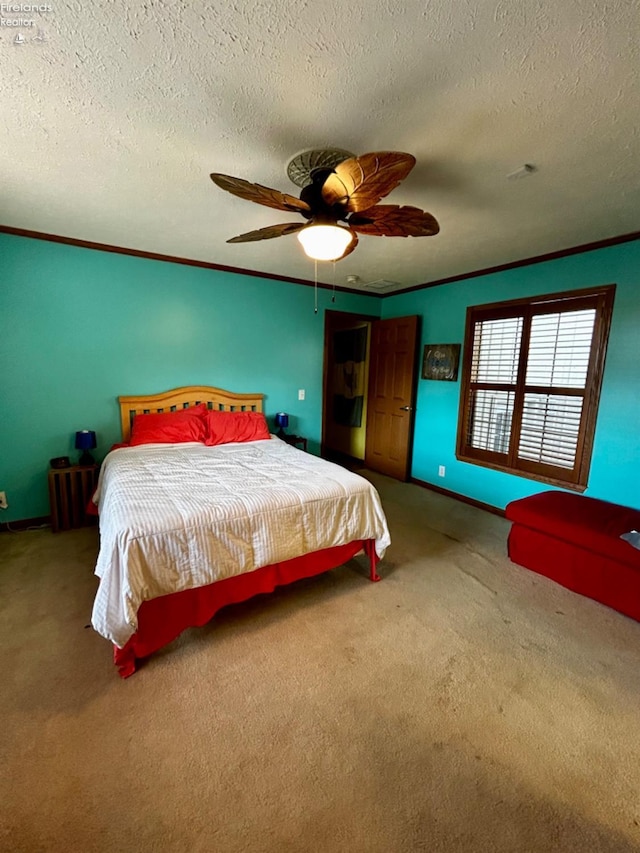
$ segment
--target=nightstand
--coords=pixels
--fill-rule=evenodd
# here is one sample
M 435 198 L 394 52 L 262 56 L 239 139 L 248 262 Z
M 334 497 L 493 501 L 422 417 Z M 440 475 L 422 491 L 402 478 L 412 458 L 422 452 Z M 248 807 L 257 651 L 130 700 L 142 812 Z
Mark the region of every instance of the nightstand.
M 307 438 L 302 436 L 292 435 L 286 434 L 281 437 L 286 443 L 295 446 L 300 445 L 302 450 L 307 451 Z
M 52 532 L 80 527 L 95 523 L 95 518 L 86 514 L 86 506 L 91 498 L 97 484 L 99 465 L 84 466 L 74 465 L 63 468 L 50 468 L 48 474 Z

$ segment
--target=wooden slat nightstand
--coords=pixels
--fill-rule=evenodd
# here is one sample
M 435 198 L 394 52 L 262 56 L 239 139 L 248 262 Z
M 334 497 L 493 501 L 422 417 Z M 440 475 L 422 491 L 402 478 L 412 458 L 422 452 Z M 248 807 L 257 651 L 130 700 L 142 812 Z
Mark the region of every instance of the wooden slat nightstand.
M 301 450 L 307 451 L 307 438 L 302 436 L 285 434 L 281 437 L 285 442 L 293 446 L 300 445 Z
M 50 468 L 48 476 L 52 532 L 80 527 L 94 523 L 94 518 L 86 514 L 86 506 L 92 495 L 97 483 L 99 466 L 95 465 L 87 466 L 74 465 L 66 468 Z

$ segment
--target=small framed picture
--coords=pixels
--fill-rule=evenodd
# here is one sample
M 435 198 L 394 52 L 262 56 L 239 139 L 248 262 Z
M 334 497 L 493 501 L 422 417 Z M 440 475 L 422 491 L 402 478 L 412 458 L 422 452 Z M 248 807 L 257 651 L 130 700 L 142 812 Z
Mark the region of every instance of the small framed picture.
M 426 344 L 424 350 L 422 368 L 422 378 L 436 380 L 457 381 L 461 344 Z

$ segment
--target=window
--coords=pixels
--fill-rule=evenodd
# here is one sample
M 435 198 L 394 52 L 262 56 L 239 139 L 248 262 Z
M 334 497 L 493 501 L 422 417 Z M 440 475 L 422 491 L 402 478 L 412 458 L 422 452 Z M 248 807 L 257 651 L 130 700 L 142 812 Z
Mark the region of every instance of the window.
M 611 285 L 587 291 L 583 290 L 468 308 L 457 447 L 457 459 L 580 490 L 586 488 L 615 287 Z

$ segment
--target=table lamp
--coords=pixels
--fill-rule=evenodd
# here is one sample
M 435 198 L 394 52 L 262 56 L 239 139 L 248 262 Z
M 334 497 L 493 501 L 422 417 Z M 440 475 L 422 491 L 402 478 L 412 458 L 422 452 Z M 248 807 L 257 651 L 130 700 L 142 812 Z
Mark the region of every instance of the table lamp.
M 275 414 L 275 423 L 279 428 L 277 433 L 278 437 L 283 438 L 285 435 L 284 428 L 288 427 L 289 420 L 288 413 L 280 412 Z
M 82 451 L 79 461 L 80 466 L 95 465 L 95 460 L 89 451 L 96 448 L 96 432 L 89 430 L 76 431 L 75 444 L 75 448 Z

